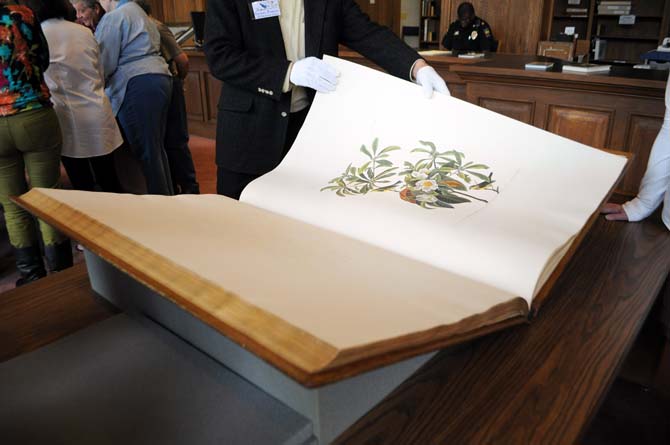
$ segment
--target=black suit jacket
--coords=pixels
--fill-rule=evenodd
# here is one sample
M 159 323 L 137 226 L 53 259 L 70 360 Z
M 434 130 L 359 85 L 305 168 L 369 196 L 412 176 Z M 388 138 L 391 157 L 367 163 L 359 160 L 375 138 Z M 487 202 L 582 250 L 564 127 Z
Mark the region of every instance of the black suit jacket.
M 283 83 L 290 63 L 286 56 L 278 17 L 256 20 L 252 20 L 249 0 L 208 0 L 204 48 L 211 73 L 223 83 L 218 106 L 216 162 L 219 166 L 241 173 L 263 174 L 277 166 L 281 160 L 290 109 L 290 94 L 282 94 Z M 364 55 L 395 76 L 409 80 L 410 70 L 419 55 L 398 38 L 388 29 L 370 21 L 353 0 L 304 0 L 306 57 L 313 56 L 321 58 L 325 54 L 337 56 L 340 43 Z M 313 90 L 309 96 L 310 100 L 314 97 Z

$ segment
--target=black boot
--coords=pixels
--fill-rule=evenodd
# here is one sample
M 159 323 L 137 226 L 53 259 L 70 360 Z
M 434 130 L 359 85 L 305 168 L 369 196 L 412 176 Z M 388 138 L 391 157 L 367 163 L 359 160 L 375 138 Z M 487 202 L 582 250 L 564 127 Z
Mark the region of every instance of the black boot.
M 41 253 L 39 246 L 30 246 L 32 247 L 14 248 L 15 259 L 17 268 L 20 274 L 20 278 L 16 282 L 16 286 L 18 287 L 37 280 L 47 275 L 46 274 Z
M 71 243 L 69 239 L 58 244 L 48 245 L 45 246 L 45 254 L 47 266 L 49 272 L 57 272 L 68 268 L 73 265 L 73 259 Z

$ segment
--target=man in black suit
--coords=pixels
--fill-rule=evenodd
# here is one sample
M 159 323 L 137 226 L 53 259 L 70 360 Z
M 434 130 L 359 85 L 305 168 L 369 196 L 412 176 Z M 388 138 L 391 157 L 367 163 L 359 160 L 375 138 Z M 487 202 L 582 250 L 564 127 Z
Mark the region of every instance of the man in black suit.
M 208 0 L 205 39 L 205 51 L 211 73 L 223 82 L 218 108 L 216 160 L 217 164 L 217 193 L 237 199 L 249 182 L 276 167 L 292 145 L 303 122 L 316 91 L 329 92 L 336 88 L 338 72 L 320 58 L 325 54 L 337 56 L 340 43 L 362 54 L 397 77 L 415 81 L 422 86 L 428 97 L 434 90 L 449 94 L 444 80 L 417 54 L 388 29 L 370 21 L 353 0 Z

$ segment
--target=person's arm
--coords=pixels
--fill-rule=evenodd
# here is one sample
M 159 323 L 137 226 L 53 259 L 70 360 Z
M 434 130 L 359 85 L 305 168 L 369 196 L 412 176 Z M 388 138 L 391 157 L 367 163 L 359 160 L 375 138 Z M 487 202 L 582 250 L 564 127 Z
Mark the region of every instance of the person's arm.
M 649 216 L 661 203 L 667 191 L 670 187 L 670 118 L 667 111 L 665 121 L 653 145 L 645 173 L 641 182 L 640 188 L 636 198 L 624 204 L 623 209 L 628 217 L 628 221 L 639 221 Z
M 607 203 L 602 210 L 608 220 L 639 221 L 649 216 L 663 201 L 664 197 L 670 196 L 670 111 L 666 110 L 665 120 L 652 148 L 646 170 L 636 197 L 622 205 Z M 663 211 L 670 211 L 668 208 Z
M 492 32 L 489 26 L 486 22 L 482 22 L 478 38 L 480 39 L 480 47 L 481 51 L 491 51 L 493 47 L 493 41 L 494 41 Z
M 453 46 L 453 25 L 454 24 L 450 25 L 447 32 L 444 37 L 442 42 L 442 46 L 448 50 L 452 50 Z
M 156 26 L 160 35 L 160 39 L 161 51 L 166 53 L 162 54 L 162 55 L 168 64 L 174 60 L 178 55 L 183 53 L 183 51 L 179 44 L 178 44 L 174 35 L 168 26 L 152 17 L 151 20 Z
M 174 62 L 177 70 L 177 74 L 179 78 L 183 80 L 187 77 L 189 70 L 189 60 L 187 55 L 183 52 L 174 57 Z
M 123 31 L 120 29 L 122 24 L 110 19 L 111 15 L 105 15 L 98 25 L 95 34 L 99 47 L 100 55 L 100 60 L 105 82 L 111 77 L 116 70 L 118 66 L 119 59 L 121 52 Z
M 37 24 L 33 29 L 35 36 L 35 42 L 32 43 L 36 46 L 36 54 L 37 64 L 43 74 L 47 69 L 50 62 L 50 55 L 47 41 L 39 24 Z
M 231 85 L 259 94 L 260 90 L 273 92 L 271 94 L 263 93 L 264 97 L 269 97 L 279 101 L 290 62 L 284 58 L 266 54 L 255 54 L 244 47 L 236 2 L 232 0 L 208 0 L 204 50 L 211 73 L 214 77 Z M 249 15 L 248 11 L 241 12 Z

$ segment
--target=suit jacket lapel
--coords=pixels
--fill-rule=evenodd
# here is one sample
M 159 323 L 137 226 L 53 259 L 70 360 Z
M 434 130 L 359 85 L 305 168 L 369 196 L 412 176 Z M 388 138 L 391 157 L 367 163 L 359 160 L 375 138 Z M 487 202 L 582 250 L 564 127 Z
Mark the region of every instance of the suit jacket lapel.
M 262 19 L 261 21 L 267 21 L 268 31 L 269 35 L 264 33 L 260 35 L 268 35 L 268 39 L 273 47 L 272 52 L 273 54 L 277 54 L 285 58 L 287 57 L 286 55 L 282 31 L 278 16 L 266 19 Z
M 325 8 L 327 0 L 304 0 L 305 28 L 305 52 L 306 57 L 313 56 L 317 57 L 321 56 L 321 40 L 324 21 Z
M 254 0 L 242 0 L 246 3 L 249 10 L 252 32 L 254 33 L 267 42 L 267 43 L 271 48 L 272 53 L 285 58 L 286 56 L 282 32 L 278 16 L 274 17 L 256 20 L 251 17 L 251 2 Z M 222 0 L 226 2 L 231 0 Z

